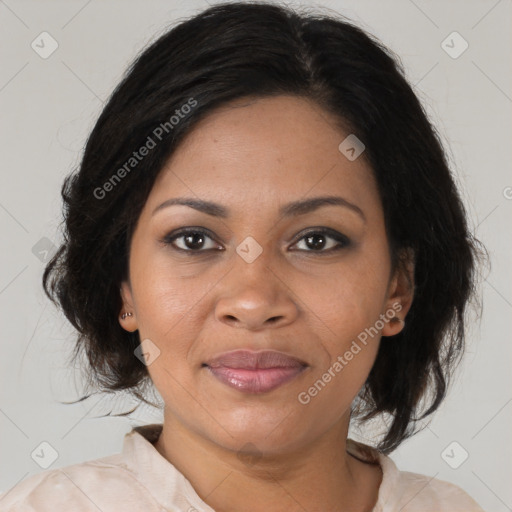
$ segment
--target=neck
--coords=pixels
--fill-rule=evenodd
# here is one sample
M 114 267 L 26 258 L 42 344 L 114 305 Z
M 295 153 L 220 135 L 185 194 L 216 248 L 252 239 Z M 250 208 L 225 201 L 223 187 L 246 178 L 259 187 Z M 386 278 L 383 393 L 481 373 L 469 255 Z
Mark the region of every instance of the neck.
M 225 448 L 188 429 L 176 419 L 166 414 L 163 430 L 154 447 L 189 480 L 199 496 L 217 512 L 233 512 L 243 510 L 249 512 L 269 512 L 285 510 L 289 512 L 322 512 L 326 510 L 340 512 L 371 511 L 376 501 L 381 478 L 380 467 L 363 463 L 347 453 L 346 446 L 348 427 L 348 417 L 336 424 L 320 438 L 308 444 L 287 452 L 261 453 L 249 443 L 237 452 Z

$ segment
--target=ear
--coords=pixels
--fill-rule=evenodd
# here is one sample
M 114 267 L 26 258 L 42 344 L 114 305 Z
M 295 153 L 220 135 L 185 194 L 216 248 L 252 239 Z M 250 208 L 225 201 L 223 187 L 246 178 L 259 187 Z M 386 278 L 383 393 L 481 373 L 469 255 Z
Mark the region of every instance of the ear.
M 406 316 L 412 304 L 414 296 L 414 281 L 415 259 L 413 249 L 408 249 L 402 251 L 399 255 L 399 260 L 395 271 L 388 288 L 388 294 L 386 302 L 386 309 L 385 316 L 389 319 L 382 330 L 382 336 L 393 336 L 401 332 L 405 324 Z
M 133 304 L 133 298 L 130 283 L 126 280 L 121 283 L 120 291 L 122 300 L 122 308 L 119 314 L 119 322 L 122 328 L 130 332 L 135 332 L 138 328 L 137 321 L 135 311 Z M 123 315 L 125 316 L 123 319 Z

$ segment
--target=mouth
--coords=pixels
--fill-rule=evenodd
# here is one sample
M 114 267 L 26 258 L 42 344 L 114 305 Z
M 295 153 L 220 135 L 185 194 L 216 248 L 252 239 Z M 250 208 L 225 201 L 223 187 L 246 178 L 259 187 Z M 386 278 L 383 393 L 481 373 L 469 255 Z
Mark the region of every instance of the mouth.
M 224 384 L 239 391 L 249 393 L 266 393 L 283 385 L 301 374 L 308 366 L 305 362 L 281 352 L 270 350 L 255 352 L 244 350 L 237 350 L 222 354 L 203 364 L 215 378 Z

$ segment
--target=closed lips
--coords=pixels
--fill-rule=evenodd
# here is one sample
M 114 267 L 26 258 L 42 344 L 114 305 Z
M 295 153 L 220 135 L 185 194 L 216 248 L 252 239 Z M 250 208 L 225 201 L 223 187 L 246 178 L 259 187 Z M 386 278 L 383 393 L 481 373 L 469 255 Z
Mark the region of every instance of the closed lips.
M 299 359 L 281 352 L 272 350 L 268 350 L 256 352 L 245 350 L 234 350 L 236 351 L 227 352 L 220 355 L 209 361 L 205 364 L 211 368 L 217 368 L 222 367 L 251 370 L 275 368 L 300 368 L 308 365 Z
M 283 385 L 292 380 L 304 371 L 308 365 L 305 362 L 281 352 L 270 350 L 255 352 L 241 349 L 221 354 L 204 365 L 215 378 L 222 383 L 241 392 L 253 394 L 267 393 Z

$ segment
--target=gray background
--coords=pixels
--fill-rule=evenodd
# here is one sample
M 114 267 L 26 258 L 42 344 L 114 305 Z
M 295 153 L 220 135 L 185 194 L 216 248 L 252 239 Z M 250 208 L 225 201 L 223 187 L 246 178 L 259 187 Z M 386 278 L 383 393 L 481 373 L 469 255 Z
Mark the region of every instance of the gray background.
M 84 142 L 111 90 L 137 52 L 178 19 L 192 15 L 207 6 L 206 1 L 48 1 L 0 0 L 0 104 L 1 108 L 0 275 L 1 366 L 0 417 L 0 492 L 8 489 L 27 476 L 43 470 L 30 455 L 46 440 L 58 454 L 50 469 L 121 451 L 123 436 L 133 425 L 162 420 L 159 412 L 146 407 L 127 418 L 93 418 L 111 411 L 120 412 L 134 401 L 96 397 L 79 404 L 63 406 L 57 402 L 77 399 L 80 390 L 81 374 L 66 364 L 72 348 L 73 330 L 43 295 L 40 283 L 44 261 L 61 239 L 58 230 L 61 214 L 60 186 L 65 175 L 79 162 Z M 482 280 L 481 291 L 484 304 L 482 320 L 472 322 L 466 358 L 447 399 L 428 427 L 391 455 L 400 468 L 455 482 L 469 492 L 488 511 L 512 510 L 512 444 L 511 440 L 512 408 L 510 321 L 512 304 L 510 213 L 512 208 L 512 177 L 510 173 L 511 119 L 511 0 L 449 1 L 332 1 L 318 3 L 352 18 L 400 55 L 410 80 L 444 138 L 477 236 L 489 247 L 492 267 Z M 58 49 L 45 60 L 31 48 L 32 42 L 49 50 L 51 41 L 38 36 L 45 30 L 58 42 Z M 459 53 L 464 41 L 449 35 L 456 30 L 470 46 L 455 59 L 444 50 Z

